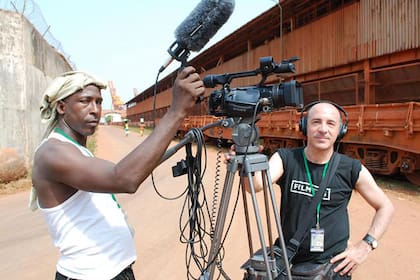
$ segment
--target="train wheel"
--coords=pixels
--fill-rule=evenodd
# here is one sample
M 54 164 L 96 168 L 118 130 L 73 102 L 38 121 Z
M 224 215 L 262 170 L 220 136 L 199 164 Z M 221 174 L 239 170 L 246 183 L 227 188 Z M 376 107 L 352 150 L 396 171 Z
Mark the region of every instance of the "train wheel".
M 416 171 L 411 173 L 406 173 L 405 176 L 411 183 L 415 185 L 420 186 L 420 171 Z

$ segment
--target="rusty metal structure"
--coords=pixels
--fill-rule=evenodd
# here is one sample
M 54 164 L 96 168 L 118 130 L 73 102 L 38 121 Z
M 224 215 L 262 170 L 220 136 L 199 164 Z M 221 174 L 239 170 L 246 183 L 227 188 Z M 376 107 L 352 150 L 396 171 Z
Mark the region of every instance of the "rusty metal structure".
M 117 111 L 121 111 L 125 109 L 124 103 L 121 99 L 119 95 L 117 95 L 116 89 L 114 85 L 113 81 L 108 81 L 108 88 L 110 92 L 111 96 L 112 106 L 112 110 Z
M 261 57 L 272 56 L 277 61 L 297 55 L 301 59 L 295 63 L 297 71 L 292 77 L 270 76 L 266 83 L 275 84 L 291 79 L 298 80 L 302 85 L 305 104 L 315 100 L 327 99 L 342 105 L 349 114 L 349 126 L 347 135 L 343 138 L 340 150 L 344 153 L 361 160 L 364 165 L 374 173 L 389 175 L 401 173 L 416 185 L 420 185 L 420 2 L 416 0 L 393 1 L 371 0 L 280 0 L 278 4 L 237 30 L 221 41 L 190 61 L 204 76 L 208 74 L 221 74 L 256 69 Z M 278 148 L 302 145 L 302 136 L 298 129 L 300 112 L 292 108 L 282 108 L 274 112 L 261 114 L 258 126 L 265 146 L 271 150 Z M 152 118 L 153 86 L 127 102 L 127 114 L 130 119 L 137 120 L 141 117 L 148 121 Z M 181 135 L 192 127 L 200 127 L 217 119 L 208 115 L 208 102 L 204 101 L 194 109 L 194 115 L 186 119 L 180 130 Z M 157 100 L 157 119 L 165 113 L 170 103 L 170 90 L 176 75 L 175 71 L 159 82 Z M 254 76 L 233 81 L 232 87 L 253 85 L 259 81 Z M 211 130 L 205 132 L 208 137 L 229 139 L 231 133 L 226 130 L 221 133 Z M 208 89 L 207 96 L 212 92 Z

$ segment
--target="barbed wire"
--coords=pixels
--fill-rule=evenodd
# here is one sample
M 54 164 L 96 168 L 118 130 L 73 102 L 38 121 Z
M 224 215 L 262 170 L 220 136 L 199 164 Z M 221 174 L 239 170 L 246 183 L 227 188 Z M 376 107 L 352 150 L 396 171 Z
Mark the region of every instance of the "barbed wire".
M 66 54 L 60 41 L 56 39 L 53 35 L 49 30 L 51 26 L 47 22 L 44 17 L 41 10 L 37 4 L 32 0 L 0 0 L 0 9 L 12 11 L 18 13 L 22 15 L 28 20 L 47 42 L 61 54 L 67 61 L 71 65 L 73 69 L 76 69 L 76 65 L 70 60 L 70 55 Z

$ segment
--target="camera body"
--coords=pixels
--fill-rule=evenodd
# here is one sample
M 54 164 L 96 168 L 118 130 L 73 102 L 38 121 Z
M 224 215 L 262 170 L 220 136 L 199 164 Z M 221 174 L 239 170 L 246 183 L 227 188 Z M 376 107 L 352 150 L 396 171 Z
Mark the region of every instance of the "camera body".
M 209 113 L 215 116 L 242 117 L 248 117 L 253 116 L 257 108 L 257 113 L 264 112 L 269 112 L 273 110 L 273 108 L 281 108 L 287 106 L 299 107 L 302 103 L 302 89 L 300 85 L 296 80 L 290 81 L 275 85 L 235 88 L 232 89 L 228 88 L 223 89 L 212 92 L 209 98 Z
M 269 112 L 276 108 L 278 109 L 286 106 L 299 107 L 303 107 L 303 93 L 300 83 L 294 80 L 272 85 L 262 85 L 270 74 L 295 73 L 295 67 L 293 63 L 298 58 L 293 58 L 283 61 L 279 64 L 274 63 L 272 57 L 264 57 L 260 59 L 260 67 L 252 71 L 218 75 L 209 75 L 203 78 L 205 87 L 213 87 L 217 84 L 223 85 L 222 89 L 213 91 L 210 95 L 209 100 L 209 113 L 216 116 L 239 117 L 245 118 L 251 117 L 256 113 L 265 112 Z M 258 85 L 245 87 L 230 88 L 230 83 L 233 79 L 238 78 L 251 76 L 262 75 L 262 79 Z

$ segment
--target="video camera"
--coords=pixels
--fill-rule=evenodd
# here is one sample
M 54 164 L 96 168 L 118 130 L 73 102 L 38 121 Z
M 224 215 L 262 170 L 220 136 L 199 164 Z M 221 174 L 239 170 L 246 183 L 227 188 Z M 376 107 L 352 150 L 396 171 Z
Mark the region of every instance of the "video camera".
M 293 80 L 273 85 L 262 85 L 268 76 L 274 74 L 295 73 L 295 66 L 293 62 L 299 59 L 297 57 L 293 57 L 278 64 L 274 62 L 272 57 L 262 57 L 260 60 L 260 67 L 254 70 L 250 71 L 223 74 L 219 75 L 208 75 L 203 78 L 204 87 L 213 88 L 217 85 L 222 85 L 222 89 L 213 91 L 209 98 L 209 113 L 215 116 L 240 117 L 252 117 L 255 112 L 270 112 L 274 108 L 281 108 L 286 106 L 303 107 L 303 97 L 302 88 L 299 82 Z M 230 88 L 230 83 L 233 79 L 252 76 L 256 76 L 261 74 L 262 78 L 257 86 L 253 86 L 236 88 Z

